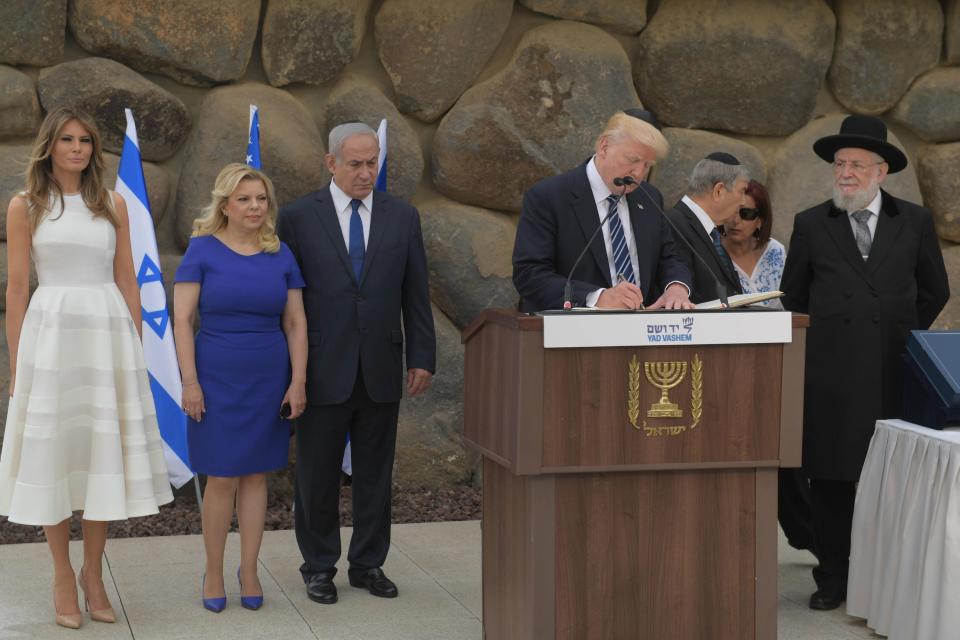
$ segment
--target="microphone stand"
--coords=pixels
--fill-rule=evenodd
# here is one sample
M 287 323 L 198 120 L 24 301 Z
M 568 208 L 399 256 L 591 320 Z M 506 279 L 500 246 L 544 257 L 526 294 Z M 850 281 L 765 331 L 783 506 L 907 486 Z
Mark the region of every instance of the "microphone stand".
M 597 235 L 609 219 L 619 211 L 616 207 L 611 209 L 603 219 L 593 233 L 572 266 L 564 287 L 564 295 L 563 310 L 570 310 L 573 308 L 572 301 L 572 279 L 574 272 Z M 617 198 L 618 203 L 623 197 L 628 184 L 624 182 L 618 182 L 619 178 L 615 178 L 614 185 L 623 187 L 620 194 Z

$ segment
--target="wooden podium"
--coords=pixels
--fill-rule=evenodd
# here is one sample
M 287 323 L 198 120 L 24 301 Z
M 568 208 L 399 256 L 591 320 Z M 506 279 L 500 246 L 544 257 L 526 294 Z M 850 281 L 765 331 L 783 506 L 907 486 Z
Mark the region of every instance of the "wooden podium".
M 482 530 L 483 620 L 485 639 L 740 640 L 777 638 L 777 468 L 800 465 L 806 316 L 782 317 L 792 342 L 776 344 L 676 344 L 583 348 L 544 348 L 544 318 L 495 309 L 485 311 L 465 331 L 465 441 L 483 455 L 483 511 Z M 686 312 L 687 317 L 707 318 L 700 312 Z

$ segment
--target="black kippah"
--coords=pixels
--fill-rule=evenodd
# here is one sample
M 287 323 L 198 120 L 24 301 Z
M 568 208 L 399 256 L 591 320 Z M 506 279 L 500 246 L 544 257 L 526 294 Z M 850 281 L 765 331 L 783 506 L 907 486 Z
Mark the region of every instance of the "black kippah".
M 731 154 L 724 152 L 713 152 L 706 156 L 706 159 L 720 162 L 727 165 L 737 166 L 741 164 L 737 158 Z
M 631 108 L 623 110 L 625 114 L 645 122 L 651 125 L 659 131 L 662 130 L 661 124 L 657 118 L 649 111 L 641 108 Z

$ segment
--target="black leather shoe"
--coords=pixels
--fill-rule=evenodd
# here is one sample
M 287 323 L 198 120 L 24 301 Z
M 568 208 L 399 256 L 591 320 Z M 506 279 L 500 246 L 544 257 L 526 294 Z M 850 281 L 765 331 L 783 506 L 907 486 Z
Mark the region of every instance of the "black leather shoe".
M 356 571 L 352 570 L 348 571 L 349 582 L 351 586 L 367 589 L 372 595 L 385 598 L 393 598 L 398 596 L 398 590 L 395 584 L 385 576 L 384 572 L 379 568 Z
M 812 594 L 809 604 L 809 609 L 825 611 L 836 609 L 845 601 L 846 595 L 846 591 L 844 587 L 840 586 L 826 587 L 820 588 Z
M 333 575 L 327 574 L 315 574 L 306 582 L 306 588 L 307 594 L 310 600 L 323 604 L 332 604 L 336 603 L 338 599 L 337 590 L 333 580 Z

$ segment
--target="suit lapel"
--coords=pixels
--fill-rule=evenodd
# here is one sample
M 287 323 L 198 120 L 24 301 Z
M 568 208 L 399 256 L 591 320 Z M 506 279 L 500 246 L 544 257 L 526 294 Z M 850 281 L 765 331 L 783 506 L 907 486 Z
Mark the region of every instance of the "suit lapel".
M 321 225 L 338 255 L 343 266 L 352 280 L 355 278 L 338 218 L 329 189 L 329 185 L 317 194 L 317 207 L 316 212 Z
M 725 278 L 727 286 L 733 286 L 734 291 L 739 288 L 739 277 L 737 283 L 733 282 L 732 278 L 734 274 L 731 274 L 728 267 L 722 263 L 711 238 L 706 232 L 702 224 L 696 215 L 686 204 L 681 201 L 677 206 L 681 207 L 686 221 L 694 238 L 694 242 L 701 245 L 700 251 L 701 255 L 709 256 L 717 272 Z
M 571 191 L 571 200 L 573 209 L 584 236 L 585 243 L 597 229 L 600 222 L 598 210 L 593 198 L 593 193 L 586 175 L 586 170 L 583 166 L 577 175 L 577 183 Z M 589 251 L 605 281 L 607 287 L 613 286 L 610 280 L 610 267 L 602 232 L 599 232 L 590 244 Z
M 361 274 L 360 285 L 362 285 L 366 278 L 385 233 L 384 227 L 389 223 L 389 210 L 388 206 L 382 198 L 378 197 L 378 192 L 374 191 L 373 206 L 371 212 L 370 230 L 365 253 L 363 269 Z
M 840 254 L 854 269 L 860 275 L 869 281 L 864 260 L 856 243 L 851 226 L 849 217 L 846 212 L 839 210 L 830 204 L 830 210 L 826 219 L 826 226 L 828 233 L 837 246 Z
M 887 194 L 882 193 L 881 209 L 879 214 L 869 257 L 865 264 L 867 272 L 873 274 L 894 245 L 902 230 L 903 220 L 894 202 Z

